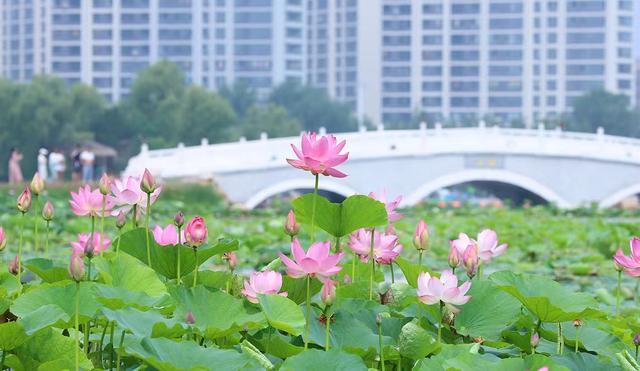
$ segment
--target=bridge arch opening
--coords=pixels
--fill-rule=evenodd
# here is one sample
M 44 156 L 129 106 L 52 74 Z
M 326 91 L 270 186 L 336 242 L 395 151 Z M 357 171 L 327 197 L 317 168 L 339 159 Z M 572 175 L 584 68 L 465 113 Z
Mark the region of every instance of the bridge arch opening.
M 530 202 L 537 203 L 554 203 L 560 207 L 570 207 L 571 205 L 554 191 L 550 188 L 529 177 L 516 173 L 504 170 L 496 170 L 474 169 L 459 172 L 442 176 L 424 184 L 406 198 L 404 202 L 404 206 L 412 206 L 417 204 L 423 200 L 443 189 L 451 188 L 458 189 L 471 186 L 475 186 L 485 191 L 485 194 L 490 195 L 490 192 L 498 193 L 493 196 L 503 196 L 506 198 L 518 196 L 516 201 L 523 201 L 527 198 Z
M 623 188 L 606 198 L 602 200 L 598 205 L 602 208 L 606 208 L 618 206 L 624 207 L 637 208 L 640 206 L 640 183 Z
M 272 185 L 258 192 L 245 202 L 245 207 L 251 209 L 262 206 L 267 203 L 272 199 L 276 197 L 294 197 L 301 194 L 313 192 L 313 177 L 305 177 L 305 178 L 286 180 Z M 333 202 L 337 202 L 356 193 L 353 189 L 333 181 L 329 178 L 323 178 L 319 183 L 319 194 L 323 195 Z

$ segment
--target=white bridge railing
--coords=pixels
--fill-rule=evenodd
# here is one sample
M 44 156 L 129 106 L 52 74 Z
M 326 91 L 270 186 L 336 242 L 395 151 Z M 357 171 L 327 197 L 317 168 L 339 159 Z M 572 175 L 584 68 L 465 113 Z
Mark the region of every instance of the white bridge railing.
M 359 161 L 367 159 L 444 154 L 485 154 L 547 156 L 585 158 L 596 160 L 633 163 L 640 165 L 640 139 L 606 135 L 601 128 L 595 134 L 562 131 L 558 129 L 546 131 L 542 124 L 536 129 L 507 129 L 496 127 L 487 127 L 481 122 L 478 127 L 460 128 L 442 128 L 438 123 L 434 129 L 427 129 L 423 123 L 418 130 L 386 130 L 364 131 L 336 134 L 339 140 L 346 139 L 351 161 Z M 145 167 L 164 178 L 208 178 L 217 173 L 256 171 L 286 166 L 285 159 L 294 156 L 289 143 L 299 144 L 299 139 L 295 137 L 268 139 L 264 133 L 260 139 L 251 141 L 241 140 L 233 143 L 209 144 L 205 138 L 200 145 L 186 147 L 180 143 L 176 148 L 151 150 L 143 144 L 140 154 L 131 158 L 125 174 L 139 174 Z

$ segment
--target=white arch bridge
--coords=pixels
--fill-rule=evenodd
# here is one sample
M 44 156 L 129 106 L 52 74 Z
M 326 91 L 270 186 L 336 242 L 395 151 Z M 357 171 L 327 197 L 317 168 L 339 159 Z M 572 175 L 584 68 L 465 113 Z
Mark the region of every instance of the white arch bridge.
M 404 195 L 403 204 L 410 207 L 441 188 L 472 181 L 492 181 L 510 184 L 525 189 L 560 207 L 569 208 L 596 202 L 602 207 L 609 207 L 630 196 L 640 193 L 640 140 L 607 135 L 600 129 L 596 134 L 565 132 L 558 130 L 546 130 L 541 126 L 536 129 L 506 129 L 480 126 L 475 128 L 427 129 L 423 126 L 417 130 L 387 131 L 383 130 L 338 134 L 338 140 L 347 139 L 346 150 L 350 152 L 349 160 L 338 168 L 350 175 L 342 180 L 323 176 L 320 181 L 320 189 L 346 196 L 357 193 L 365 194 L 372 190 L 386 189 L 390 195 Z M 200 146 L 180 146 L 171 149 L 149 150 L 143 145 L 141 153 L 130 159 L 125 174 L 139 174 L 146 167 L 164 179 L 213 179 L 232 202 L 253 208 L 272 196 L 291 190 L 312 188 L 313 180 L 310 174 L 290 167 L 285 160 L 294 156 L 289 143 L 300 144 L 297 137 L 269 139 L 263 134 L 260 140 L 210 145 L 205 139 Z

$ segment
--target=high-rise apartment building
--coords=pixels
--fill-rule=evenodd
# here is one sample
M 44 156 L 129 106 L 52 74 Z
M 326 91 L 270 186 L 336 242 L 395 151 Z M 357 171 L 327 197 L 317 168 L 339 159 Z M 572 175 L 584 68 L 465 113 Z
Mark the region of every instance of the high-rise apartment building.
M 29 81 L 34 74 L 48 73 L 60 76 L 69 83 L 80 82 L 92 84 L 109 99 L 116 100 L 126 95 L 137 73 L 158 60 L 169 60 L 176 63 L 184 72 L 189 82 L 213 89 L 238 81 L 243 81 L 263 93 L 287 79 L 304 81 L 306 48 L 305 27 L 305 8 L 302 0 L 67 0 L 2 0 L 2 75 L 16 81 Z
M 283 81 L 292 79 L 325 89 L 329 95 L 350 105 L 361 118 L 367 117 L 375 123 L 405 123 L 423 116 L 430 122 L 449 119 L 458 122 L 486 119 L 496 122 L 523 122 L 529 125 L 545 119 L 552 119 L 569 110 L 575 98 L 597 87 L 625 94 L 635 101 L 635 82 L 633 52 L 633 0 L 0 0 L 2 53 L 0 68 L 3 76 L 18 81 L 28 81 L 34 74 L 53 73 L 72 83 L 78 81 L 92 84 L 109 99 L 116 100 L 126 95 L 138 71 L 156 61 L 166 59 L 176 62 L 190 82 L 212 89 L 241 80 L 264 94 Z
M 593 89 L 601 88 L 626 94 L 634 101 L 633 20 L 633 0 L 309 0 L 309 83 L 327 88 L 330 95 L 353 104 L 355 109 L 377 122 L 392 123 L 408 122 L 420 115 L 430 121 L 450 119 L 457 122 L 472 121 L 484 118 L 496 122 L 524 122 L 529 125 L 545 119 L 552 119 L 569 110 L 575 98 Z

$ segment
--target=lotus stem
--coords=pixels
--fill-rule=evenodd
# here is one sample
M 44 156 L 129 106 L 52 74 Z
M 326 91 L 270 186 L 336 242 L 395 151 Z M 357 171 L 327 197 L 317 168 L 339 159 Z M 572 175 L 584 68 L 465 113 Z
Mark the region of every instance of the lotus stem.
M 194 253 L 194 261 L 195 266 L 194 273 L 193 286 L 195 289 L 197 282 L 198 265 L 197 254 L 197 248 L 194 247 L 193 249 Z
M 638 352 L 640 345 L 636 345 L 635 348 L 635 359 L 637 362 L 638 358 Z
M 177 256 L 177 284 L 181 284 L 181 248 L 182 244 L 181 237 L 181 227 L 178 227 L 178 245 L 176 246 Z
M 89 337 L 91 325 L 90 320 L 88 320 L 85 325 L 84 328 L 85 332 L 84 333 L 84 350 L 87 356 L 89 355 L 89 351 L 90 343 Z
M 563 352 L 563 341 L 562 326 L 561 322 L 558 322 L 557 337 L 557 354 L 561 355 Z
M 309 335 L 309 330 L 311 317 L 310 294 L 310 283 L 311 277 L 307 274 L 306 281 L 306 320 L 305 329 L 304 350 L 308 349 Z
M 325 314 L 326 325 L 325 332 L 325 351 L 329 351 L 330 347 L 330 317 Z
M 356 282 L 356 265 L 357 255 L 354 251 L 353 255 L 352 266 L 351 282 L 354 283 Z
M 80 283 L 76 281 L 76 286 L 75 309 L 75 371 L 79 371 L 79 315 L 80 293 Z
M 39 238 L 38 221 L 39 219 L 37 211 L 38 209 L 38 197 L 36 194 L 34 197 L 34 252 L 37 254 L 39 247 Z
M 138 205 L 136 204 L 134 204 L 133 207 L 132 225 L 132 229 L 138 228 L 137 227 L 137 209 Z
M 390 267 L 391 276 L 392 284 L 396 283 L 395 282 L 394 273 L 393 262 L 391 262 Z
M 480 280 L 482 276 L 482 265 L 480 261 L 479 260 L 478 265 L 475 279 L 478 280 Z
M 92 264 L 91 265 L 92 259 L 90 258 L 88 258 L 87 271 L 87 280 L 90 281 L 92 280 L 91 272 Z
M 45 256 L 48 260 L 49 256 L 49 239 L 50 225 L 50 221 L 47 220 L 46 222 L 45 235 Z
M 25 214 L 26 213 L 22 212 L 21 220 L 20 235 L 19 243 L 18 258 L 18 279 L 19 283 L 21 283 L 22 263 L 22 254 L 23 244 L 24 226 L 24 222 Z
M 440 309 L 439 311 L 440 315 L 438 328 L 437 339 L 437 343 L 440 344 L 441 344 L 441 334 L 443 325 L 444 313 L 444 302 L 440 301 L 439 305 Z
M 370 252 L 369 257 L 371 261 L 370 277 L 369 292 L 369 300 L 373 300 L 373 289 L 374 273 L 375 269 L 374 248 L 375 228 L 371 228 L 371 237 Z
M 104 255 L 103 254 L 102 243 L 103 245 L 104 227 L 105 214 L 106 206 L 106 195 L 103 195 L 102 202 L 101 218 L 100 233 L 99 241 L 100 251 L 100 256 Z
M 422 262 L 423 254 L 423 250 L 420 250 L 418 251 L 419 255 L 418 263 L 419 267 L 419 270 L 422 271 Z
M 338 237 L 340 236 L 336 237 L 335 242 L 335 252 L 338 253 L 340 252 L 340 237 Z
M 579 349 L 579 337 L 580 327 L 582 326 L 578 326 L 576 329 L 575 350 L 575 353 L 578 353 Z
M 103 327 L 103 332 L 102 332 L 99 344 L 99 353 L 100 367 L 103 367 L 104 362 L 103 357 L 103 351 L 104 341 L 106 334 L 107 328 L 109 327 L 109 323 L 107 321 Z
M 120 242 L 122 236 L 121 229 L 122 228 L 118 228 L 118 240 L 116 246 L 116 256 L 119 256 Z
M 121 355 L 120 353 L 122 352 L 123 344 L 125 336 L 125 330 L 123 330 L 122 333 L 119 346 L 119 350 L 121 350 L 117 353 L 116 366 L 116 370 L 119 371 L 120 369 L 121 359 Z
M 378 329 L 379 347 L 380 361 L 381 371 L 385 371 L 385 363 L 383 351 L 383 344 L 382 331 L 382 327 L 381 318 L 377 325 Z
M 315 241 L 315 218 L 317 199 L 318 192 L 319 178 L 319 174 L 315 174 L 314 192 L 313 195 L 314 195 L 312 203 L 312 208 L 311 223 L 310 232 L 311 242 Z
M 615 315 L 618 315 L 619 313 L 620 304 L 621 286 L 622 271 L 618 271 L 617 276 L 617 283 L 616 300 Z
M 113 355 L 115 350 L 114 347 L 114 341 L 113 343 L 114 337 L 114 333 L 115 321 L 114 321 L 110 323 L 110 339 L 111 349 L 109 355 L 109 370 L 111 371 L 113 368 Z
M 151 258 L 150 242 L 149 235 L 149 226 L 151 210 L 150 193 L 147 193 L 146 214 L 145 226 L 146 230 L 145 237 L 146 235 L 146 241 L 147 259 L 147 263 L 149 267 L 152 267 Z

